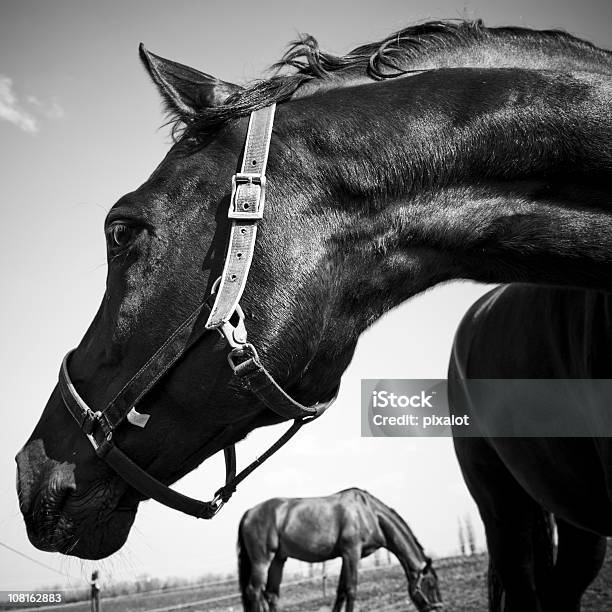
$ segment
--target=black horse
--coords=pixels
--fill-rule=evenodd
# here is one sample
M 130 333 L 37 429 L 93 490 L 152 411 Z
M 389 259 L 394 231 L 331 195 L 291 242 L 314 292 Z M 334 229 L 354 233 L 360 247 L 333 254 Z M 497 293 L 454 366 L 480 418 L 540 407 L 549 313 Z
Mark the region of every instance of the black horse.
M 559 420 L 575 414 L 596 435 L 610 409 L 610 395 L 596 388 L 579 402 L 572 395 L 572 379 L 612 379 L 612 293 L 521 285 L 510 285 L 498 288 L 481 298 L 464 317 L 455 340 L 449 372 L 449 397 L 453 412 L 471 414 L 473 425 L 484 429 L 480 438 L 455 438 L 455 447 L 467 485 L 477 503 L 485 525 L 491 561 L 489 584 L 491 611 L 532 611 L 577 612 L 582 594 L 601 568 L 606 550 L 606 536 L 612 536 L 612 438 L 588 437 L 491 437 L 486 430 L 491 414 L 510 414 L 518 421 L 529 421 L 531 414 L 524 410 L 510 381 L 504 385 L 504 393 L 489 397 L 473 393 L 464 379 L 558 379 L 567 391 L 568 402 L 558 399 L 555 405 Z M 553 548 L 547 515 L 554 512 L 558 531 L 558 552 L 553 564 Z
M 102 409 L 209 294 L 222 269 L 229 226 L 227 215 L 231 178 L 236 171 L 251 111 L 278 103 L 269 155 L 266 214 L 260 225 L 251 271 L 242 302 L 251 339 L 267 369 L 291 396 L 305 405 L 331 398 L 351 358 L 360 334 L 386 311 L 436 283 L 459 277 L 483 281 L 579 284 L 595 288 L 612 288 L 611 224 L 608 212 L 612 174 L 611 138 L 612 54 L 564 33 L 513 28 L 487 29 L 479 22 L 434 22 L 412 27 L 339 57 L 321 52 L 312 37 L 295 44 L 278 66 L 282 74 L 241 88 L 142 50 L 141 58 L 177 122 L 176 143 L 148 180 L 113 206 L 104 225 L 108 246 L 108 284 L 99 311 L 70 361 L 70 372 L 75 388 L 93 410 Z M 20 504 L 31 542 L 39 548 L 93 559 L 109 555 L 124 545 L 142 497 L 96 455 L 84 433 L 76 425 L 55 388 L 31 436 L 17 456 Z M 123 423 L 111 440 L 131 459 L 165 484 L 174 482 L 210 456 L 258 427 L 282 420 L 234 378 L 227 362 L 227 348 L 215 332 L 204 334 L 163 377 L 156 379 L 136 407 L 150 419 Z
M 356 488 L 352 488 L 324 497 L 296 498 L 271 498 L 246 511 L 240 523 L 238 537 L 239 576 L 244 608 L 247 612 L 258 612 L 267 608 L 272 612 L 279 609 L 280 586 L 284 564 L 289 557 L 312 563 L 342 557 L 342 567 L 333 612 L 340 612 L 346 603 L 346 612 L 352 612 L 356 600 L 359 560 L 368 556 L 380 548 L 385 548 L 396 555 L 406 575 L 410 598 L 420 612 L 438 610 L 443 607 L 436 573 L 429 558 L 409 526 L 394 510 L 366 491 Z

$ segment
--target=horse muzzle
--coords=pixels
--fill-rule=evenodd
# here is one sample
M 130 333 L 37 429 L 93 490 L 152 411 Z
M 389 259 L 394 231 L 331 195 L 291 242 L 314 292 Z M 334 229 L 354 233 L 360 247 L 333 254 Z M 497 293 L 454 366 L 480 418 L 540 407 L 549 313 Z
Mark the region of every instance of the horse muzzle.
M 16 456 L 17 468 L 17 488 L 20 508 L 26 524 L 28 536 L 33 545 L 42 550 L 49 551 L 58 551 L 65 542 L 71 527 L 70 522 L 62 512 L 66 500 L 76 489 L 74 474 L 74 465 L 66 462 L 60 463 L 47 457 L 41 440 L 36 439 L 29 442 Z

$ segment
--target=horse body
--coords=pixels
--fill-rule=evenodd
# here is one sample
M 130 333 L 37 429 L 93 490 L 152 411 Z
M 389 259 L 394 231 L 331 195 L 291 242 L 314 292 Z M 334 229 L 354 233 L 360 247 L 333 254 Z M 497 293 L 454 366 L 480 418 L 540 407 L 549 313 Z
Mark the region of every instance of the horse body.
M 283 565 L 288 557 L 312 563 L 342 557 L 342 569 L 333 612 L 339 612 L 345 601 L 348 612 L 353 609 L 356 594 L 358 561 L 384 546 L 398 557 L 409 581 L 409 592 L 418 610 L 430 610 L 439 607 L 440 601 L 436 576 L 429 559 L 405 522 L 391 509 L 366 491 L 353 488 L 325 497 L 297 498 L 275 498 L 267 500 L 247 511 L 240 522 L 238 541 L 240 578 L 245 610 L 256 611 L 262 609 L 264 599 L 273 611 L 278 606 Z
M 222 269 L 228 230 L 227 204 L 251 110 L 278 103 L 267 169 L 266 215 L 260 226 L 253 263 L 242 301 L 250 337 L 267 369 L 292 397 L 305 405 L 332 397 L 352 356 L 360 333 L 387 311 L 424 289 L 456 277 L 491 282 L 538 282 L 612 289 L 612 226 L 609 222 L 610 159 L 611 54 L 565 34 L 489 29 L 479 26 L 422 26 L 375 45 L 377 52 L 364 51 L 318 65 L 302 48 L 285 61 L 289 68 L 301 57 L 307 65 L 292 75 L 275 77 L 242 89 L 142 50 L 143 61 L 175 119 L 187 127 L 165 159 L 141 187 L 117 201 L 104 224 L 108 247 L 108 283 L 100 309 L 69 363 L 76 390 L 93 410 L 101 410 L 209 293 Z M 123 546 L 142 497 L 95 455 L 55 388 L 34 431 L 18 457 L 20 502 L 30 539 L 38 548 L 97 559 Z M 225 346 L 212 331 L 202 336 L 136 406 L 150 417 L 144 429 L 125 422 L 113 436 L 118 448 L 160 481 L 171 484 L 213 454 L 259 427 L 281 421 L 231 376 Z M 446 67 L 427 71 L 429 61 Z M 391 78 L 416 69 L 409 78 Z
M 493 571 L 498 575 L 506 594 L 506 607 L 493 610 L 538 610 L 577 611 L 582 593 L 600 569 L 605 551 L 606 536 L 612 536 L 612 438 L 517 438 L 491 437 L 484 426 L 480 438 L 455 438 L 456 451 L 467 484 L 479 507 L 486 528 Z M 467 378 L 506 379 L 559 379 L 557 384 L 566 385 L 569 401 L 558 406 L 560 419 L 565 411 L 574 411 L 597 432 L 598 414 L 610 411 L 610 396 L 592 395 L 581 403 L 571 393 L 572 379 L 612 379 L 612 294 L 602 292 L 520 285 L 509 285 L 494 290 L 479 300 L 464 317 L 456 336 L 449 373 L 449 397 L 453 412 L 472 415 L 476 427 L 486 422 L 491 411 L 511 413 L 517 419 L 529 419 L 514 397 L 511 383 L 503 396 L 473 398 L 463 381 Z M 551 557 L 551 543 L 547 538 L 542 515 L 553 512 L 559 528 L 558 557 L 553 567 Z M 537 569 L 537 564 L 545 564 L 544 576 Z
M 346 503 L 349 494 L 337 494 L 324 498 L 272 498 L 250 510 L 243 521 L 243 529 L 250 530 L 256 521 L 258 529 L 262 527 L 259 523 L 265 520 L 268 524 L 268 535 L 266 539 L 266 545 L 282 557 L 289 557 L 312 563 L 320 562 L 341 556 L 341 549 L 349 543 L 362 546 L 362 556 L 366 556 L 383 544 L 384 540 L 371 509 L 364 504 L 360 505 Z

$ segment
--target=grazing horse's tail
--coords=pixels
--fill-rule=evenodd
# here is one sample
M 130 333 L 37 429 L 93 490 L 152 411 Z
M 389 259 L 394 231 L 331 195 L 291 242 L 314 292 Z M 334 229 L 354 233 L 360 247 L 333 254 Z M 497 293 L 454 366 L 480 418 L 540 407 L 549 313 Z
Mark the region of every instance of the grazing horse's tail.
M 243 530 L 243 526 L 248 512 L 243 515 L 243 516 L 240 522 L 238 532 L 237 550 L 238 560 L 238 574 L 243 606 L 245 610 L 248 610 L 247 588 L 250 580 L 252 564 L 248 551 L 245 545 Z

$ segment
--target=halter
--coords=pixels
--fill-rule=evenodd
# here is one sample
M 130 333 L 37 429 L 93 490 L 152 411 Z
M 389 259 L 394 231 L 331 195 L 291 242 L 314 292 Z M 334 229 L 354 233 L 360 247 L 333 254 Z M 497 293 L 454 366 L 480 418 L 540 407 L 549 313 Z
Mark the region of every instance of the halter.
M 211 309 L 205 300 L 178 327 L 115 396 L 102 411 L 93 412 L 78 393 L 69 375 L 69 362 L 72 350 L 64 357 L 59 376 L 59 388 L 65 406 L 89 440 L 97 455 L 131 486 L 145 496 L 193 517 L 211 519 L 229 499 L 239 483 L 294 436 L 301 427 L 321 415 L 335 401 L 335 396 L 329 401 L 308 406 L 296 402 L 282 389 L 263 365 L 255 347 L 248 342 L 243 312 L 239 303 L 245 287 L 253 256 L 258 222 L 262 219 L 265 199 L 265 174 L 275 109 L 273 105 L 251 113 L 240 171 L 233 176 L 228 217 L 231 221 L 229 242 L 222 275 L 213 285 L 214 304 Z M 232 350 L 228 353 L 228 362 L 238 380 L 268 408 L 285 419 L 293 419 L 294 423 L 279 439 L 258 458 L 236 475 L 235 445 L 224 448 L 226 471 L 225 485 L 216 491 L 211 501 L 202 501 L 180 494 L 162 483 L 136 464 L 114 444 L 113 433 L 124 420 L 143 428 L 150 416 L 136 412 L 136 407 L 155 385 L 204 334 L 216 328 Z M 202 315 L 208 313 L 206 325 L 201 326 Z M 231 428 L 231 424 L 222 433 L 227 433 Z
M 431 602 L 427 596 L 423 591 L 422 586 L 423 580 L 425 576 L 425 572 L 431 569 L 431 560 L 428 560 L 426 566 L 418 571 L 416 579 L 414 583 L 410 588 L 410 594 L 414 603 L 418 608 L 420 612 L 431 612 L 435 610 L 438 610 L 444 607 L 444 603 L 442 601 L 436 602 Z

